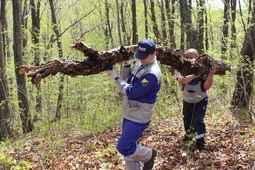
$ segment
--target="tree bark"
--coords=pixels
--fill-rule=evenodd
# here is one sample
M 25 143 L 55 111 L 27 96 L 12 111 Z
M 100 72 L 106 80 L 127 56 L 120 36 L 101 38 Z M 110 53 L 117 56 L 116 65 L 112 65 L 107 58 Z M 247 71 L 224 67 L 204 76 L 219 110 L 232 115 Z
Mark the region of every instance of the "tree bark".
M 130 41 L 130 37 L 127 32 L 126 29 L 125 19 L 124 14 L 124 4 L 123 0 L 121 0 L 121 6 L 120 10 L 121 18 L 121 25 L 123 36 L 123 43 L 124 45 L 132 43 Z
M 191 12 L 190 7 L 191 9 L 191 5 L 189 8 L 187 1 L 188 0 L 180 0 L 180 9 L 181 21 L 183 25 L 184 23 L 184 27 L 183 27 L 187 37 L 186 38 L 187 45 L 186 47 L 187 49 L 192 48 L 198 49 L 198 45 L 197 32 L 194 28 L 192 21 Z
M 236 28 L 235 24 L 236 18 L 236 0 L 231 0 L 231 41 L 232 39 L 231 44 L 231 48 L 235 48 L 236 46 Z
M 155 10 L 154 0 L 150 0 L 151 4 L 151 19 L 153 27 L 153 32 L 157 40 L 157 43 L 160 43 L 161 39 L 161 36 L 158 28 L 157 23 L 156 17 Z
M 108 1 L 109 0 L 105 0 L 106 17 L 107 22 L 106 27 L 106 36 L 107 34 L 106 38 L 109 43 L 109 40 L 111 40 L 111 43 L 110 48 L 112 48 L 114 43 L 113 42 L 112 29 L 110 19 L 110 5 Z
M 228 43 L 227 41 L 228 35 L 228 31 L 229 15 L 229 0 L 225 0 L 224 3 L 224 16 L 223 21 L 222 36 L 222 46 L 221 46 L 222 48 L 221 49 L 222 57 L 224 57 L 224 55 L 227 50 Z
M 62 44 L 60 40 L 61 36 L 60 37 L 59 31 L 57 25 L 56 16 L 54 7 L 53 0 L 49 0 L 51 9 L 52 22 L 54 26 L 53 27 L 53 31 L 55 32 L 57 39 L 57 44 L 59 52 L 59 57 L 62 58 L 63 58 L 63 55 Z M 62 106 L 63 96 L 64 81 L 64 77 L 65 76 L 61 75 L 59 83 L 59 92 L 58 97 L 56 113 L 54 122 L 56 120 L 60 120 L 61 116 L 60 111 Z
M 6 54 L 6 45 L 5 43 L 7 39 L 8 41 L 7 33 L 5 33 L 5 30 L 9 30 L 7 28 L 6 10 L 5 9 L 6 4 L 6 0 L 2 0 L 1 3 L 1 19 L 0 17 L 1 21 L 1 30 L 3 50 L 2 49 L 4 57 Z M 4 59 L 5 61 L 5 56 Z M 8 47 L 8 44 L 7 45 Z
M 148 24 L 147 11 L 147 0 L 143 0 L 144 6 L 144 16 L 145 20 L 144 18 L 145 26 L 145 37 L 147 40 L 148 36 Z
M 166 26 L 165 11 L 164 6 L 164 2 L 165 1 L 161 0 L 161 2 L 157 2 L 160 4 L 158 4 L 160 8 L 161 12 L 161 21 L 162 35 L 162 44 L 163 46 L 167 46 L 167 42 L 168 44 L 167 39 Z
M 31 80 L 33 84 L 37 84 L 44 78 L 50 75 L 54 75 L 60 72 L 70 76 L 75 77 L 79 75 L 87 76 L 88 75 L 97 74 L 103 71 L 111 69 L 113 64 L 129 60 L 131 58 L 132 58 L 137 49 L 137 45 L 126 46 L 122 46 L 118 48 L 109 51 L 105 51 L 99 52 L 89 47 L 81 41 L 79 41 L 71 45 L 71 47 L 83 53 L 87 58 L 82 61 L 77 61 L 72 59 L 68 59 L 60 58 L 53 61 L 48 62 L 39 66 L 30 66 L 24 65 L 20 67 L 20 74 L 28 73 L 27 76 L 32 78 Z M 167 65 L 171 67 L 184 75 L 193 74 L 208 74 L 212 65 L 214 64 L 217 66 L 217 70 L 216 74 L 223 75 L 231 68 L 223 62 L 207 55 L 201 55 L 198 59 L 194 60 L 189 60 L 186 55 L 181 53 L 181 51 L 175 51 L 167 47 L 157 46 L 156 50 L 157 52 L 157 58 L 161 64 Z
M 34 45 L 33 52 L 34 50 L 34 64 L 35 66 L 39 66 L 40 62 L 39 45 L 40 24 L 40 0 L 38 0 L 37 5 L 36 7 L 35 2 L 34 0 L 30 0 L 31 9 L 32 25 L 32 41 Z M 34 119 L 35 121 L 38 117 L 38 114 L 42 112 L 42 102 L 41 87 L 39 83 L 37 86 L 36 84 L 36 114 L 34 115 Z
M 246 24 L 245 24 L 243 15 L 242 11 L 241 0 L 238 0 L 239 4 L 239 12 L 243 26 L 244 32 L 246 32 Z M 249 12 L 248 15 L 250 14 Z M 249 21 L 249 18 L 248 19 Z
M 133 25 L 132 29 L 133 41 L 132 39 L 133 44 L 136 44 L 138 41 L 137 27 L 137 23 L 136 16 L 137 18 L 136 13 L 136 0 L 132 0 L 132 27 Z
M 20 74 L 19 73 L 19 67 L 22 63 L 22 35 L 22 25 L 21 5 L 21 1 L 17 0 L 13 0 L 13 30 L 16 30 L 13 32 L 14 42 L 13 46 L 14 52 L 14 58 L 15 70 L 17 86 L 17 90 L 19 102 L 20 114 L 21 119 L 22 123 L 23 133 L 27 133 L 32 131 L 33 129 L 33 125 L 31 117 L 31 115 L 29 112 L 29 108 L 27 96 L 26 83 L 25 76 Z
M 209 48 L 209 33 L 208 26 L 209 28 L 208 23 L 208 17 L 207 12 L 207 8 L 205 5 L 205 50 L 206 52 Z
M 27 0 L 25 0 L 23 4 L 22 19 L 22 32 L 23 36 L 22 39 L 23 37 L 22 42 L 24 50 L 26 48 L 28 39 L 26 38 L 28 37 L 26 32 L 23 30 L 27 30 L 27 26 L 28 24 L 26 15 L 27 16 L 29 12 L 28 8 L 29 9 Z
M 120 12 L 119 8 L 119 4 L 118 0 L 116 0 L 117 13 L 117 17 L 118 29 L 119 43 L 120 44 L 122 44 L 122 39 L 120 27 L 120 18 L 119 14 Z
M 174 21 L 174 17 L 173 17 L 175 14 L 175 0 L 172 0 L 171 3 L 171 11 L 170 8 L 170 2 L 169 0 L 165 0 L 165 4 L 167 19 L 168 19 L 169 35 L 170 47 L 175 48 L 176 48 L 175 38 L 174 33 L 174 28 L 175 24 Z
M 198 16 L 198 49 L 197 49 L 199 54 L 206 52 L 204 50 L 204 18 L 205 1 L 203 0 L 199 0 L 198 3 L 198 11 L 199 9 Z
M 6 139 L 6 137 L 11 136 L 12 134 L 12 127 L 13 121 L 12 114 L 12 110 L 10 106 L 9 91 L 8 87 L 6 71 L 5 66 L 5 58 L 6 56 L 4 50 L 4 35 L 0 37 L 0 83 L 0 92 L 1 90 L 0 97 L 0 141 Z M 4 30 L 5 20 L 6 16 L 5 3 L 6 0 L 2 0 L 1 3 L 1 23 L 2 29 L 0 29 L 0 35 L 2 35 L 2 30 Z

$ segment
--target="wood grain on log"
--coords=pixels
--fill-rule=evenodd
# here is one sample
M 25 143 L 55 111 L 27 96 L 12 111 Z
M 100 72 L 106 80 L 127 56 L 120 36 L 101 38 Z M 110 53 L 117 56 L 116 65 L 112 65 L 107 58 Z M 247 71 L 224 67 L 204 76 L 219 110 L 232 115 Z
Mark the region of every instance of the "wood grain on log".
M 118 63 L 129 60 L 135 53 L 137 49 L 137 45 L 126 46 L 122 46 L 118 48 L 106 51 L 99 52 L 89 47 L 84 43 L 81 40 L 72 44 L 71 47 L 83 53 L 86 58 L 82 61 L 76 61 L 78 60 L 60 58 L 53 61 L 48 62 L 39 66 L 32 66 L 24 65 L 20 66 L 20 74 L 24 74 L 27 73 L 27 76 L 32 78 L 31 80 L 33 84 L 37 84 L 44 78 L 50 75 L 54 75 L 60 72 L 69 76 L 74 77 L 81 75 L 85 76 L 99 73 L 106 70 L 111 69 L 113 64 Z M 230 67 L 224 62 L 213 58 L 208 55 L 203 55 L 199 56 L 196 60 L 191 60 L 187 59 L 186 55 L 181 53 L 181 51 L 171 49 L 167 47 L 157 46 L 156 50 L 157 52 L 157 59 L 161 64 L 170 66 L 179 72 L 184 75 L 193 74 L 208 74 L 210 70 L 211 66 L 215 64 L 217 66 L 217 70 L 216 74 L 221 75 L 225 75 L 226 71 L 230 71 Z

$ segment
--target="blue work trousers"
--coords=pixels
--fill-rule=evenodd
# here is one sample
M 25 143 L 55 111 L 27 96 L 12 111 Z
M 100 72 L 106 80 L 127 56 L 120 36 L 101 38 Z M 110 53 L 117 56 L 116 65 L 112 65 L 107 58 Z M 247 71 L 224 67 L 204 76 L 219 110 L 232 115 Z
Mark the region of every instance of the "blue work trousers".
M 136 150 L 137 141 L 147 127 L 149 126 L 150 122 L 144 123 L 139 123 L 128 120 L 124 118 L 123 120 L 122 133 L 117 145 L 117 150 L 124 156 L 128 156 L 134 154 L 134 153 Z
M 185 138 L 189 137 L 191 133 L 193 133 L 197 142 L 197 144 L 196 142 L 198 148 L 204 147 L 206 144 L 204 137 L 205 137 L 206 127 L 205 123 L 203 119 L 204 119 L 207 107 L 208 101 L 208 97 L 205 97 L 204 99 L 197 103 L 188 103 L 184 101 L 183 102 L 183 112 L 184 118 L 183 116 L 184 125 L 186 133 Z

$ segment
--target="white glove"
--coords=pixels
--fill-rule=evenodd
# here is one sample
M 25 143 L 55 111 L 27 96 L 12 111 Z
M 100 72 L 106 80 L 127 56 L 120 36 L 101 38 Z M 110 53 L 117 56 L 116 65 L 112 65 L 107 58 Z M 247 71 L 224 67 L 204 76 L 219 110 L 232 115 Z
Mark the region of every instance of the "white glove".
M 124 62 L 124 65 L 131 65 L 135 60 L 135 58 L 132 58 Z
M 118 77 L 117 70 L 115 69 L 115 65 L 113 65 L 112 70 L 107 70 L 105 71 L 106 73 L 109 77 L 110 78 L 113 80 L 115 80 L 116 77 Z

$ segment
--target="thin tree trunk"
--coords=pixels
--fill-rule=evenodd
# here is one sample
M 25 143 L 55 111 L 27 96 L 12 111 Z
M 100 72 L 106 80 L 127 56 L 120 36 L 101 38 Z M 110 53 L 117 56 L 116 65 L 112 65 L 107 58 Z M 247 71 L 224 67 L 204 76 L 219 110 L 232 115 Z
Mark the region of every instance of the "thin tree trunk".
M 50 4 L 52 20 L 52 24 L 54 25 L 53 28 L 54 31 L 57 39 L 57 44 L 59 52 L 59 58 L 63 58 L 62 44 L 60 40 L 61 37 L 60 36 L 59 31 L 57 25 L 55 10 L 53 2 L 53 0 L 49 0 Z M 64 86 L 63 88 L 64 80 L 64 75 L 62 75 L 60 76 L 59 87 L 59 93 L 58 97 L 56 113 L 55 120 L 60 120 L 61 116 L 60 111 L 62 106 L 63 100 L 63 90 Z
M 14 42 L 13 46 L 14 52 L 14 57 L 15 71 L 17 84 L 17 88 L 19 104 L 21 121 L 22 121 L 23 133 L 27 133 L 32 131 L 33 129 L 33 125 L 31 117 L 31 115 L 29 112 L 29 108 L 27 96 L 26 82 L 25 77 L 24 75 L 19 74 L 19 68 L 18 68 L 22 63 L 22 55 L 23 57 L 22 50 L 22 25 L 21 1 L 13 0 L 13 30 L 16 30 L 13 32 Z
M 206 52 L 209 48 L 209 31 L 208 26 L 209 28 L 208 24 L 208 20 L 207 9 L 205 5 L 205 50 Z
M 239 4 L 239 11 L 241 18 L 241 19 L 243 26 L 244 32 L 246 32 L 246 25 L 244 21 L 243 16 L 241 2 L 240 1 L 242 0 L 238 0 Z M 249 18 L 248 17 L 248 19 L 249 19 Z
M 181 29 L 180 27 L 181 31 L 180 45 L 180 49 L 183 51 L 185 51 L 185 33 L 184 29 L 185 25 L 183 20 L 181 20 Z
M 236 29 L 235 25 L 236 17 L 236 0 L 231 0 L 231 41 L 232 39 L 231 44 L 231 46 L 229 47 L 234 48 L 236 47 Z
M 144 18 L 145 26 L 145 37 L 147 40 L 148 36 L 148 23 L 147 10 L 147 0 L 143 0 L 144 4 L 144 16 L 145 20 Z
M 167 46 L 167 39 L 166 26 L 165 11 L 164 6 L 164 2 L 165 1 L 161 0 L 161 3 L 159 3 L 160 11 L 161 9 L 161 21 L 162 35 L 162 42 L 163 44 L 161 45 L 166 46 Z
M 6 21 L 7 23 L 6 18 L 6 13 L 5 15 L 6 11 L 5 8 L 6 4 L 6 0 L 2 0 L 1 3 L 1 29 L 2 41 L 3 45 L 2 43 L 3 46 L 2 55 L 6 56 L 6 43 L 5 45 L 6 39 L 6 35 L 5 30 L 7 30 L 6 25 L 7 27 Z M 4 63 L 5 61 L 5 56 L 4 58 Z
M 126 18 L 124 14 L 124 10 L 126 5 L 124 2 L 126 1 L 124 0 L 122 0 L 121 7 L 121 16 L 122 20 L 121 18 L 122 22 L 122 31 L 124 35 L 124 39 L 125 39 L 124 45 L 131 44 L 131 35 L 130 35 L 131 33 L 126 31 L 126 23 L 125 25 Z
M 106 21 L 107 19 L 106 23 L 107 22 L 106 26 L 107 32 L 107 36 L 109 40 L 106 40 L 112 43 L 111 44 L 110 48 L 113 48 L 114 43 L 113 42 L 112 29 L 110 19 L 110 5 L 108 1 L 109 0 L 105 0 L 106 15 Z
M 251 17 L 248 17 L 247 24 L 248 26 L 250 23 L 251 19 L 249 18 L 253 17 L 251 15 L 252 11 L 252 1 L 254 0 L 248 0 L 249 5 L 248 6 L 248 16 L 249 16 Z
M 40 62 L 39 44 L 40 25 L 40 0 L 38 0 L 37 7 L 34 0 L 30 0 L 31 9 L 32 25 L 32 41 L 34 45 L 33 52 L 34 50 L 34 65 L 39 66 Z M 34 117 L 34 120 L 36 120 L 38 119 L 38 115 L 42 112 L 42 102 L 41 87 L 39 83 L 37 86 L 36 84 L 36 113 Z
M 103 26 L 105 38 L 105 43 L 106 41 L 105 46 L 105 48 L 108 49 L 109 47 L 110 42 L 109 39 L 109 33 L 108 26 L 108 22 L 105 24 L 107 25 Z M 105 6 L 105 15 L 106 17 L 109 18 L 109 5 L 107 0 L 105 0 L 105 4 L 104 2 Z M 109 20 L 107 18 L 107 21 Z M 102 20 L 103 22 L 103 19 Z
M 25 0 L 24 3 L 22 17 L 22 28 L 23 26 L 24 30 L 27 30 L 27 19 L 25 19 L 29 12 L 29 8 L 27 2 L 28 4 L 27 0 Z M 25 49 L 27 45 L 27 40 L 28 42 L 27 37 L 27 33 L 24 31 L 22 31 L 23 35 L 22 44 L 23 44 L 23 48 Z
M 132 31 L 133 39 L 132 43 L 135 44 L 137 44 L 138 40 L 137 25 L 137 23 L 136 16 L 137 18 L 136 13 L 136 0 L 132 0 Z
M 228 43 L 227 41 L 228 35 L 228 31 L 229 15 L 229 0 L 225 0 L 224 3 L 224 14 L 223 21 L 222 36 L 222 46 L 221 46 L 222 48 L 221 49 L 222 57 L 224 57 L 225 53 L 227 50 Z
M 157 23 L 156 17 L 155 10 L 154 0 L 150 0 L 151 4 L 151 19 L 153 27 L 153 32 L 157 40 L 156 43 L 160 44 L 161 40 L 161 36 L 158 28 Z
M 122 40 L 120 26 L 120 20 L 119 13 L 120 13 L 118 0 L 116 0 L 117 12 L 117 17 L 118 29 L 119 43 L 121 46 L 122 44 Z
M 175 14 L 175 0 L 171 0 L 171 1 L 172 2 L 170 6 L 170 2 L 169 0 L 165 0 L 165 5 L 168 22 L 169 30 L 169 35 L 170 47 L 175 49 L 176 47 L 175 39 L 174 30 L 175 25 L 174 21 L 174 17 L 173 17 Z M 171 9 L 170 7 L 171 5 Z
M 204 53 L 204 15 L 205 1 L 203 0 L 198 0 L 198 11 L 199 9 L 198 14 L 198 49 L 197 49 L 199 53 L 200 54 Z
M 12 114 L 12 110 L 10 106 L 9 93 L 7 79 L 6 71 L 5 66 L 6 66 L 5 57 L 6 56 L 4 50 L 4 33 L 3 36 L 0 36 L 0 92 L 1 90 L 0 97 L 0 141 L 6 139 L 6 137 L 11 136 L 12 134 L 12 127 L 13 121 Z M 5 8 L 6 0 L 2 0 L 1 3 L 1 23 L 2 29 L 0 29 L 0 35 L 2 35 L 2 31 L 3 31 L 5 26 L 6 12 Z

